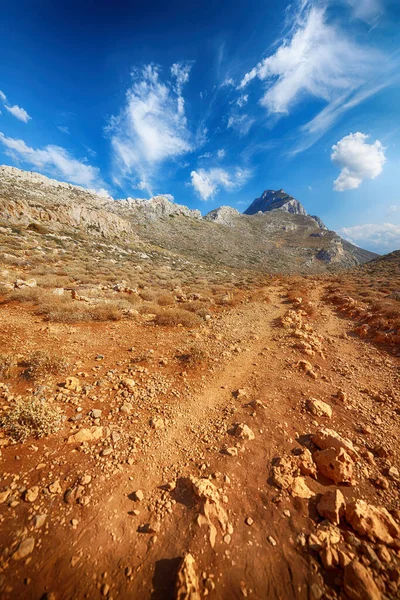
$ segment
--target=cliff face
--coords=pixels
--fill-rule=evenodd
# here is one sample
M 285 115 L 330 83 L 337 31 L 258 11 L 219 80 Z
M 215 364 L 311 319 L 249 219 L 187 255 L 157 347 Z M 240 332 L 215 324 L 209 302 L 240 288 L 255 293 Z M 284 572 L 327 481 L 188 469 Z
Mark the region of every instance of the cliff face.
M 265 190 L 261 196 L 253 201 L 251 205 L 243 213 L 247 215 L 252 215 L 258 212 L 267 212 L 278 209 L 283 210 L 292 214 L 298 214 L 307 215 L 306 211 L 300 202 L 285 192 L 285 191 L 281 189 L 277 191 L 273 190 Z
M 95 234 L 110 236 L 133 233 L 130 223 L 115 213 L 110 213 L 108 206 L 110 201 L 93 191 L 53 180 L 36 173 L 27 172 L 11 167 L 1 166 L 0 171 L 0 221 L 17 225 L 28 226 L 34 223 L 43 225 L 54 231 L 60 231 L 66 228 L 79 228 Z

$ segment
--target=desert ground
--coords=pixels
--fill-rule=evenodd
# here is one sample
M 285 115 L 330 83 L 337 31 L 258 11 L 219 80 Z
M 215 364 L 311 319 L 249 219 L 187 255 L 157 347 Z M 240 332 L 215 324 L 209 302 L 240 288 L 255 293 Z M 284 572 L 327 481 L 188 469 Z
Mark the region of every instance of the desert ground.
M 400 571 L 399 427 L 400 423 L 399 340 L 387 303 L 398 283 L 396 266 L 357 271 L 354 276 L 263 277 L 234 288 L 195 292 L 195 284 L 176 286 L 158 296 L 142 294 L 141 309 L 89 320 L 52 317 L 24 282 L 16 292 L 3 291 L 0 313 L 1 396 L 0 593 L 3 599 L 137 598 L 142 599 L 258 598 L 285 599 L 378 599 L 399 597 Z M 366 308 L 380 299 L 380 334 L 376 332 L 376 318 Z M 194 321 L 173 314 L 182 305 Z M 10 281 L 21 267 L 9 264 Z M 78 305 L 82 291 L 70 294 Z

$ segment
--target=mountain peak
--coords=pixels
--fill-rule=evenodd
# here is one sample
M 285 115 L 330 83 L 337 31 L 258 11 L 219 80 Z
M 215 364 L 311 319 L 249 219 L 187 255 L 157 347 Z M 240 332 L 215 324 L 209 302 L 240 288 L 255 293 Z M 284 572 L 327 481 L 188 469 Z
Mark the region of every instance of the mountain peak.
M 243 213 L 247 215 L 252 215 L 258 212 L 268 212 L 277 209 L 283 210 L 292 214 L 301 214 L 307 216 L 307 212 L 300 202 L 288 194 L 282 189 L 277 190 L 265 190 L 261 196 L 253 201 L 251 205 Z

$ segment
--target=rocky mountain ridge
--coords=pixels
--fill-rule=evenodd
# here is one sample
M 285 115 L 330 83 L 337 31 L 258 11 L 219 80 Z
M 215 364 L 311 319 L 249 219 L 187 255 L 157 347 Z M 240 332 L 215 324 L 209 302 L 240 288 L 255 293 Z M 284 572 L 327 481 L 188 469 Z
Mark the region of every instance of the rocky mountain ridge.
M 137 199 L 114 200 L 106 194 L 50 179 L 38 174 L 3 166 L 0 170 L 0 223 L 23 228 L 43 228 L 50 233 L 75 233 L 81 235 L 94 235 L 147 246 L 155 246 L 191 259 L 205 260 L 209 264 L 220 264 L 231 267 L 272 272 L 323 272 L 332 268 L 352 267 L 370 260 L 376 256 L 344 241 L 335 233 L 327 230 L 320 220 L 308 215 L 299 202 L 281 190 L 275 193 L 268 191 L 242 214 L 232 207 L 223 206 L 202 217 L 200 212 L 172 202 L 166 196 L 156 196 L 149 200 Z

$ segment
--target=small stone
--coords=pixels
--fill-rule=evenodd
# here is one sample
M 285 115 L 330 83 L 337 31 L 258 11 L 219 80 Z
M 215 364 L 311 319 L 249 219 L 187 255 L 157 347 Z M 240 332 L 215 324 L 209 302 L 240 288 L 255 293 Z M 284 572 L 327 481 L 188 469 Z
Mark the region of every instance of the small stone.
M 102 414 L 102 410 L 98 409 L 92 409 L 89 414 L 90 414 L 91 418 L 96 419 L 100 418 Z
M 288 518 L 292 517 L 291 516 L 291 514 L 289 510 L 285 509 L 284 511 L 283 509 L 283 515 Z
M 40 515 L 35 515 L 33 518 L 33 524 L 35 529 L 38 529 L 42 527 L 45 523 L 47 516 L 46 514 L 38 514 Z
M 81 476 L 80 480 L 79 480 L 81 485 L 89 485 L 92 480 L 92 476 L 88 474 L 84 474 L 86 475 Z
M 245 424 L 243 423 L 239 423 L 234 426 L 234 427 L 232 431 L 232 434 L 236 437 L 240 439 L 249 440 L 254 440 L 255 438 L 254 432 Z
M 318 417 L 322 417 L 324 416 L 328 418 L 332 418 L 332 409 L 330 405 L 320 400 L 313 398 L 309 398 L 306 403 L 307 409 L 311 414 Z
M 230 456 L 237 456 L 238 454 L 238 449 L 235 447 L 226 447 L 222 449 L 223 454 Z
M 110 586 L 106 583 L 104 583 L 101 587 L 101 593 L 104 597 L 108 595 L 110 590 Z
M 15 560 L 19 560 L 25 558 L 30 554 L 31 554 L 35 546 L 35 542 L 34 538 L 28 538 L 22 541 L 21 541 L 17 549 L 12 555 L 12 559 Z
M 364 535 L 373 541 L 378 541 L 389 545 L 394 543 L 394 540 L 400 539 L 400 527 L 386 509 L 382 507 L 378 507 L 368 504 L 362 500 L 358 500 L 348 503 L 345 514 L 346 520 L 352 528 L 361 535 Z
M 165 424 L 164 420 L 160 417 L 153 417 L 150 421 L 150 425 L 152 429 L 164 429 L 165 425 Z
M 129 378 L 124 378 L 126 379 L 121 380 L 121 384 L 128 390 L 128 392 L 132 393 L 136 391 L 136 383 L 133 379 Z
M 361 563 L 356 560 L 354 560 L 346 566 L 344 570 L 344 591 L 351 600 L 381 600 L 382 596 L 381 593 L 375 583 L 374 579 L 368 570 Z
M 252 526 L 254 522 L 254 521 L 251 517 L 247 517 L 245 520 L 245 522 L 248 526 Z
M 0 490 L 0 504 L 6 502 L 8 499 L 11 493 L 11 489 L 9 488 L 2 488 L 4 489 Z
M 272 546 L 276 546 L 277 544 L 276 540 L 271 536 L 268 536 L 267 539 L 268 541 Z
M 82 388 L 81 389 L 80 383 L 78 378 L 71 376 L 67 377 L 64 383 L 64 384 L 65 389 L 72 390 L 70 391 L 80 392 Z
M 144 495 L 143 491 L 139 489 L 134 492 L 134 500 L 138 502 L 140 502 L 144 500 Z
M 346 505 L 344 497 L 342 492 L 338 489 L 324 493 L 318 502 L 317 506 L 317 510 L 320 515 L 325 518 L 329 519 L 329 521 L 336 525 L 340 524 L 340 519 L 344 514 Z
M 35 502 L 38 496 L 39 492 L 39 487 L 37 486 L 32 486 L 34 487 L 28 489 L 24 494 L 24 500 L 27 502 L 31 503 Z
M 95 441 L 101 439 L 103 436 L 103 428 L 101 427 L 94 426 L 89 429 L 84 428 L 79 430 L 79 431 L 72 435 L 68 439 L 68 443 L 79 443 Z
M 231 536 L 230 534 L 226 534 L 223 539 L 226 544 L 230 544 L 231 540 Z
M 336 484 L 345 482 L 349 483 L 353 483 L 353 473 L 354 463 L 348 452 L 341 447 L 339 448 L 332 447 L 316 452 L 313 457 L 319 471 L 323 475 L 334 482 Z
M 62 493 L 62 489 L 59 480 L 56 480 L 48 486 L 49 491 L 53 494 L 60 494 Z
M 295 477 L 290 487 L 290 489 L 292 496 L 301 498 L 308 499 L 314 496 L 314 494 L 308 487 L 303 477 Z

